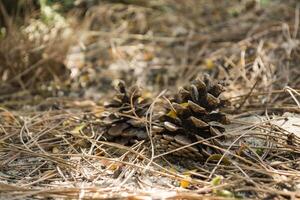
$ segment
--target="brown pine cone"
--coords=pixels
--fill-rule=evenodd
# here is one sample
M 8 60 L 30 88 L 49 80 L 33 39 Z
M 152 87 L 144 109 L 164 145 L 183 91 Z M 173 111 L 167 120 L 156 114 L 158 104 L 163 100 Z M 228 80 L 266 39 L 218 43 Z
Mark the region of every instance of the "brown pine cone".
M 154 140 L 156 148 L 160 154 L 162 153 L 174 150 L 201 140 L 210 139 L 206 141 L 209 144 L 221 147 L 220 139 L 225 137 L 220 137 L 209 139 L 209 138 L 220 135 L 225 131 L 223 124 L 226 124 L 228 121 L 225 115 L 217 110 L 224 105 L 224 101 L 219 98 L 219 96 L 224 90 L 220 84 L 214 84 L 206 76 L 203 81 L 199 78 L 186 87 L 180 88 L 175 100 L 169 105 L 168 112 L 160 118 L 161 127 L 153 126 L 154 134 Z M 174 155 L 197 159 L 204 160 L 213 154 L 220 153 L 220 151 L 205 144 L 201 143 L 181 149 L 172 153 Z
M 105 106 L 107 111 L 103 113 L 101 117 L 100 117 L 102 125 L 105 127 L 103 136 L 106 141 L 114 142 L 125 145 L 132 145 L 137 141 L 147 139 L 148 137 L 146 130 L 145 123 L 145 115 L 151 103 L 150 99 L 145 99 L 141 97 L 141 93 L 140 89 L 136 86 L 127 89 L 124 82 L 120 81 L 117 87 L 116 86 L 117 93 L 111 102 L 107 103 Z

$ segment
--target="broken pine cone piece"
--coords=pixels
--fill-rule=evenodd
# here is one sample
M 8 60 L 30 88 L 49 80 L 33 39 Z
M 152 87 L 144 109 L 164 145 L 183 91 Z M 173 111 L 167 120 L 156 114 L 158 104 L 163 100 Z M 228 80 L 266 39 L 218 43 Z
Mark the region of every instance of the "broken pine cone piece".
M 214 148 L 215 146 L 222 147 L 221 141 L 225 137 L 221 134 L 225 131 L 224 124 L 228 124 L 228 120 L 225 114 L 220 112 L 219 109 L 224 106 L 224 101 L 220 99 L 220 95 L 224 90 L 222 85 L 213 83 L 207 76 L 203 79 L 197 78 L 188 86 L 180 88 L 174 101 L 168 107 L 168 111 L 160 119 L 160 127 L 153 127 L 154 135 L 154 142 L 159 153 L 172 152 L 171 155 L 186 157 L 190 159 L 205 160 L 211 155 L 222 153 L 219 148 Z
M 125 145 L 131 145 L 137 142 L 137 141 L 147 139 L 148 137 L 146 130 L 144 119 L 145 119 L 145 115 L 151 103 L 150 99 L 143 98 L 140 88 L 136 86 L 131 87 L 127 88 L 124 81 L 120 81 L 116 87 L 116 93 L 113 99 L 109 102 L 105 104 L 106 112 L 104 112 L 100 118 L 101 120 L 101 124 L 104 128 L 104 133 L 102 139 L 110 142 L 114 142 Z

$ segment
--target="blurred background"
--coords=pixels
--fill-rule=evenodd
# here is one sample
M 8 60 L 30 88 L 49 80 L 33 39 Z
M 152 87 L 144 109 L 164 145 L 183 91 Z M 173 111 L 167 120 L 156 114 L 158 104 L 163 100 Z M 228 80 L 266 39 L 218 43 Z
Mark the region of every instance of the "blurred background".
M 0 0 L 0 102 L 8 108 L 21 108 L 24 102 L 20 105 L 13 103 L 19 99 L 28 99 L 27 105 L 35 103 L 50 97 L 85 98 L 100 102 L 103 96 L 110 96 L 115 80 L 122 79 L 129 85 L 138 84 L 151 94 L 156 94 L 165 89 L 176 92 L 175 88 L 188 82 L 197 75 L 207 73 L 216 80 L 227 86 L 226 94 L 229 99 L 252 91 L 267 92 L 272 90 L 281 89 L 286 86 L 296 87 L 300 84 L 299 75 L 299 6 L 296 0 L 151 0 L 28 0 L 24 1 L 12 0 Z M 259 102 L 277 101 L 276 98 L 269 99 L 263 98 Z

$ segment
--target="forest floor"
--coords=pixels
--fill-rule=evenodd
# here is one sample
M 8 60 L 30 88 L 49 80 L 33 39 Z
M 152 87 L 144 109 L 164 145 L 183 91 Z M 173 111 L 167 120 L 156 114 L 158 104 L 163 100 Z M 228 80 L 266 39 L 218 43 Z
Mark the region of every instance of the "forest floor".
M 70 9 L 62 15 L 57 12 L 34 12 L 24 18 L 22 24 L 10 23 L 11 18 L 6 18 L 9 27 L 0 31 L 0 199 L 221 199 L 300 199 L 300 33 L 299 29 L 300 7 L 296 0 L 252 1 L 164 0 L 134 1 L 104 1 L 97 5 Z M 223 84 L 226 89 L 223 95 L 231 104 L 222 109 L 232 123 L 225 125 L 225 133 L 230 139 L 223 146 L 224 154 L 211 157 L 204 163 L 194 163 L 188 166 L 170 162 L 163 156 L 149 155 L 150 148 L 141 141 L 131 147 L 99 140 L 102 126 L 98 124 L 99 115 L 105 111 L 104 103 L 110 100 L 115 95 L 114 86 L 119 79 L 124 80 L 128 86 L 136 84 L 143 88 L 143 95 L 162 102 L 176 93 L 178 88 L 189 83 L 199 74 L 209 74 L 212 79 Z M 116 150 L 121 150 L 123 155 L 116 154 Z

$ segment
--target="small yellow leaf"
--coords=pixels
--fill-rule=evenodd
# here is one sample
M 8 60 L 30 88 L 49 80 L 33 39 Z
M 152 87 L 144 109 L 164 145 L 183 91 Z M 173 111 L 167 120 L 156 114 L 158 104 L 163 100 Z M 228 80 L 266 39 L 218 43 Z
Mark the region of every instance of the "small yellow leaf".
M 184 188 L 188 188 L 191 184 L 191 178 L 187 176 L 186 178 L 181 180 L 180 183 L 180 187 Z
M 177 116 L 176 110 L 175 112 L 172 108 L 172 110 L 168 112 L 167 116 L 168 116 L 175 119 Z M 181 106 L 185 108 L 189 107 L 188 106 L 188 102 L 183 103 L 179 104 Z
M 91 78 L 87 75 L 82 75 L 80 78 L 80 82 L 88 82 L 90 79 Z
M 70 125 L 70 123 L 71 125 L 70 120 L 65 120 L 62 125 L 65 127 Z
M 114 163 L 108 166 L 108 170 L 112 170 L 113 171 L 117 169 L 118 169 L 119 165 Z
M 177 116 L 176 112 L 172 110 L 168 112 L 167 115 L 167 116 L 175 119 Z
M 138 99 L 138 103 L 140 103 L 145 99 L 142 97 L 138 97 L 137 101 Z
M 216 176 L 216 177 L 212 179 L 211 183 L 213 186 L 217 186 L 220 185 L 222 178 L 221 176 Z
M 205 68 L 209 70 L 213 69 L 215 66 L 214 62 L 212 62 L 214 61 L 210 59 L 206 59 L 205 62 Z
M 148 91 L 144 91 L 142 94 L 143 97 L 146 98 L 150 98 L 154 95 L 152 93 Z
M 71 133 L 75 135 L 79 135 L 82 130 L 86 125 L 87 124 L 82 123 L 84 124 L 81 124 L 75 127 L 71 132 Z

